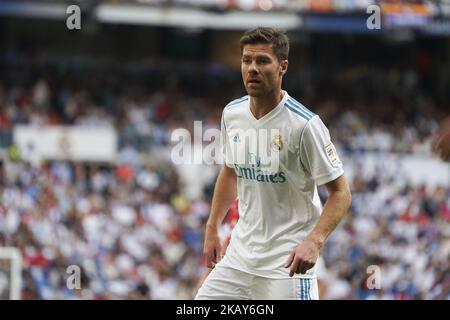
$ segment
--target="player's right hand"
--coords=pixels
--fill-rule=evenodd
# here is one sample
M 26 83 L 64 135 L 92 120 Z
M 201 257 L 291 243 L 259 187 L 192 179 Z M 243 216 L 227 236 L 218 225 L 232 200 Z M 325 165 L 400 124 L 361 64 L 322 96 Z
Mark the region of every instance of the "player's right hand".
M 214 268 L 217 263 L 221 260 L 222 256 L 222 247 L 217 228 L 212 228 L 207 226 L 205 234 L 204 248 L 203 252 L 206 260 L 206 266 L 209 268 Z

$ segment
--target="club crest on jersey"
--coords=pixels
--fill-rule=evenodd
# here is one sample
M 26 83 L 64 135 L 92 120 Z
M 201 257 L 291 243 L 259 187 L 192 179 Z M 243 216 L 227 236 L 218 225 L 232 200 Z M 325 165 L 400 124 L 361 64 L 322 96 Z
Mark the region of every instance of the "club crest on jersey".
M 234 135 L 233 140 L 235 142 L 240 142 L 240 138 L 239 133 L 238 133 Z
M 277 151 L 281 151 L 283 148 L 283 140 L 281 135 L 280 134 L 276 134 L 278 135 L 275 135 L 271 143 L 272 150 Z

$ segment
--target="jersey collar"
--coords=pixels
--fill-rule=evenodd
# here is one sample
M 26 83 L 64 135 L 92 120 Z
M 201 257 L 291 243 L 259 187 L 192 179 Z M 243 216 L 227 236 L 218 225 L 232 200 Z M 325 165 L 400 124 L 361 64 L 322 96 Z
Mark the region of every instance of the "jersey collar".
M 260 126 L 262 125 L 271 119 L 282 110 L 284 105 L 289 97 L 288 93 L 287 92 L 283 90 L 283 97 L 279 104 L 274 108 L 262 117 L 260 119 L 256 119 L 250 109 L 250 104 L 251 96 L 247 101 L 247 115 L 251 123 L 255 126 Z

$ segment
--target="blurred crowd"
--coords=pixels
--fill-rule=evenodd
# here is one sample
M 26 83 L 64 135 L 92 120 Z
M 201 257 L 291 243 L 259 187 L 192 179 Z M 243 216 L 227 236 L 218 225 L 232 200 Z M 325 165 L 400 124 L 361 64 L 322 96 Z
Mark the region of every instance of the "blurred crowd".
M 170 133 L 177 128 L 186 128 L 192 131 L 194 120 L 201 120 L 205 130 L 211 127 L 218 128 L 222 109 L 228 102 L 245 94 L 239 73 L 220 64 L 182 63 L 160 60 L 129 62 L 124 66 L 119 63 L 92 61 L 79 65 L 72 61 L 65 61 L 49 66 L 50 57 L 34 57 L 37 61 L 30 64 L 29 57 L 5 53 L 4 58 L 4 69 L 0 79 L 0 147 L 5 148 L 12 144 L 12 127 L 17 124 L 52 125 L 114 126 L 119 133 L 119 148 L 130 146 L 140 152 L 149 152 L 155 147 L 170 145 Z M 307 65 L 292 66 L 284 84 L 288 92 L 319 115 L 333 132 L 333 136 L 343 149 L 351 151 L 377 151 L 430 154 L 429 144 L 433 134 L 437 131 L 441 120 L 449 115 L 449 108 L 450 64 L 441 65 L 433 92 L 424 88 L 427 78 L 414 69 L 377 67 L 362 64 L 337 68 L 333 70 L 320 70 Z
M 368 6 L 383 3 L 391 3 L 410 4 L 410 1 L 400 0 L 395 1 L 365 0 L 354 1 L 352 0 L 327 1 L 318 3 L 308 0 L 267 0 L 263 1 L 253 0 L 91 0 L 91 2 L 103 3 L 102 2 L 117 4 L 124 3 L 133 3 L 170 6 L 183 7 L 182 6 L 208 8 L 218 10 L 227 10 L 258 11 L 274 11 L 293 10 L 303 12 L 318 12 L 322 13 L 339 12 L 364 12 Z M 417 5 L 422 4 L 426 6 L 429 10 L 439 8 L 439 2 L 424 0 L 416 0 L 412 2 Z
M 218 127 L 222 108 L 230 100 L 243 95 L 240 74 L 219 65 L 178 64 L 162 60 L 119 67 L 109 65 L 104 69 L 79 67 L 74 70 L 65 65 L 51 66 L 34 62 L 32 66 L 23 65 L 20 56 L 5 54 L 0 81 L 0 147 L 10 152 L 4 154 L 0 169 L 0 246 L 14 246 L 21 250 L 24 261 L 22 298 L 27 299 L 191 299 L 204 270 L 202 258 L 203 230 L 208 215 L 217 166 L 176 166 L 156 154 L 170 147 L 170 133 L 177 128 L 193 129 L 193 120 L 203 120 L 203 128 Z M 448 100 L 436 98 L 421 85 L 421 75 L 412 70 L 394 69 L 389 71 L 364 65 L 344 66 L 325 86 L 313 80 L 321 76 L 306 68 L 292 69 L 286 81 L 287 90 L 324 119 L 331 131 L 346 168 L 353 173 L 350 181 L 354 199 L 349 215 L 329 240 L 323 252 L 324 264 L 320 276 L 325 285 L 324 299 L 450 299 L 450 189 L 448 185 L 418 186 L 396 177 L 396 168 L 388 172 L 379 167 L 370 174 L 363 172 L 358 162 L 363 154 L 370 152 L 431 156 L 429 143 L 442 118 L 448 113 Z M 61 161 L 47 161 L 37 165 L 24 162 L 13 151 L 12 130 L 15 124 L 54 125 L 114 126 L 119 134 L 119 158 L 116 164 Z M 71 290 L 66 287 L 67 269 L 71 264 L 81 267 L 81 290 Z M 381 290 L 371 290 L 368 286 L 368 269 L 371 265 L 380 267 Z M 322 200 L 326 199 L 325 191 L 321 190 Z
M 113 167 L 99 167 L 76 163 L 52 162 L 37 168 L 20 161 L 3 163 L 1 179 L 0 242 L 1 246 L 13 246 L 22 250 L 24 262 L 22 298 L 27 299 L 188 299 L 192 297 L 197 283 L 205 271 L 201 256 L 204 225 L 208 215 L 210 195 L 193 201 L 183 194 L 178 175 L 168 163 L 159 163 L 134 170 L 123 166 Z M 369 178 L 355 178 L 352 183 L 354 201 L 349 216 L 328 241 L 323 253 L 326 268 L 318 275 L 325 284 L 324 298 L 333 299 L 450 299 L 450 190 L 439 186 L 428 189 L 424 186 L 414 187 L 388 176 L 376 175 Z M 80 266 L 82 273 L 81 290 L 67 290 L 67 268 L 70 264 Z M 367 286 L 368 268 L 371 264 L 380 267 L 381 290 L 370 290 Z
M 24 262 L 23 299 L 66 299 L 71 298 L 94 299 L 189 299 L 196 280 L 200 275 L 203 224 L 209 212 L 209 204 L 204 200 L 188 201 L 180 192 L 178 177 L 170 165 L 162 163 L 139 168 L 121 166 L 114 168 L 91 166 L 78 163 L 49 162 L 38 169 L 24 162 L 4 162 L 1 175 L 0 246 L 15 246 L 22 251 Z M 66 285 L 67 269 L 71 264 L 81 267 L 81 290 L 69 290 Z
M 413 185 L 398 177 L 402 165 L 398 163 L 390 173 L 381 169 L 382 165 L 371 174 L 356 171 L 351 184 L 353 199 L 349 216 L 330 238 L 323 253 L 327 268 L 319 274 L 326 286 L 325 297 L 331 299 L 438 299 L 449 300 L 450 293 L 450 188 L 438 185 L 431 186 L 421 185 Z M 356 166 L 357 156 L 348 153 L 343 160 L 347 168 Z M 321 190 L 322 198 L 326 199 L 325 190 Z M 374 287 L 381 290 L 373 290 Z

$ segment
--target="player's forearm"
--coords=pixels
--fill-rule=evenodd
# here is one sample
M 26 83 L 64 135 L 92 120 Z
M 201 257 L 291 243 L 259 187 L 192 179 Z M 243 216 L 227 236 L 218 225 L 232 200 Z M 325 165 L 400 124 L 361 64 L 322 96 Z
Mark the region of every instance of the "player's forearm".
M 231 206 L 237 195 L 237 191 L 236 190 L 237 186 L 236 175 L 233 169 L 224 166 L 221 170 L 218 176 L 215 187 L 212 203 L 211 211 L 210 216 L 207 223 L 207 228 L 211 228 L 216 229 L 220 226 L 228 210 Z
M 341 184 L 337 190 L 331 190 L 328 199 L 325 204 L 322 214 L 316 226 L 309 235 L 308 237 L 313 241 L 321 248 L 322 248 L 326 240 L 335 229 L 346 214 L 351 203 L 351 193 L 346 182 Z

